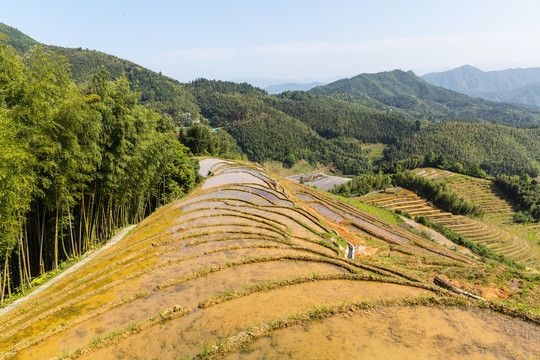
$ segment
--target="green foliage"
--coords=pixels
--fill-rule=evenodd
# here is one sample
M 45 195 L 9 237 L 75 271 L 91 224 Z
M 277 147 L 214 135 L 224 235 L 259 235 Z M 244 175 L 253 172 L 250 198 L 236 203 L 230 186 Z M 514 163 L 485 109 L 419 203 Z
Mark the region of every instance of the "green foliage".
M 224 135 L 220 135 L 217 133 L 225 133 L 222 131 L 215 132 L 211 129 L 202 125 L 193 125 L 189 127 L 181 129 L 178 137 L 179 141 L 187 147 L 193 155 L 208 155 L 226 157 L 230 154 L 230 150 L 235 151 L 237 155 L 242 155 L 237 148 L 232 148 L 236 145 L 236 141 L 232 137 Z
M 41 46 L 46 50 L 66 58 L 70 66 L 72 79 L 82 87 L 89 83 L 97 69 L 101 67 L 105 68 L 110 75 L 112 79 L 128 78 L 131 90 L 140 93 L 140 103 L 148 108 L 150 108 L 163 115 L 170 124 L 181 120 L 181 115 L 187 112 L 191 113 L 194 118 L 198 118 L 199 110 L 191 93 L 186 91 L 184 86 L 177 81 L 173 79 L 151 71 L 129 61 L 97 51 L 78 48 L 66 48 L 55 46 L 43 45 L 32 39 L 15 29 L 0 23 L 0 33 L 8 36 L 7 44 L 13 46 L 21 56 L 28 53 L 36 46 Z
M 349 140 L 354 139 L 367 143 L 392 143 L 412 131 L 412 125 L 407 121 L 399 117 L 372 109 L 356 104 L 326 96 L 317 95 L 305 92 L 286 92 L 275 97 L 269 97 L 266 101 L 274 107 L 302 121 L 315 131 L 322 137 L 327 139 L 344 138 Z
M 338 139 L 328 140 L 322 137 L 301 121 L 273 107 L 270 98 L 264 91 L 252 87 L 248 85 L 199 79 L 190 84 L 190 88 L 193 92 L 200 107 L 202 115 L 210 120 L 212 126 L 222 127 L 235 138 L 238 144 L 251 161 L 262 162 L 269 160 L 283 161 L 289 156 L 293 156 L 298 160 L 304 159 L 313 164 L 318 162 L 333 165 L 344 173 L 359 173 L 369 171 L 371 167 L 363 155 L 359 141 L 349 142 L 346 150 L 341 146 L 348 140 Z
M 500 189 L 511 197 L 518 205 L 521 210 L 514 217 L 514 221 L 519 222 L 536 222 L 540 221 L 540 184 L 535 180 L 526 175 L 520 177 L 516 176 L 509 176 L 503 175 L 499 176 L 495 179 L 495 183 Z
M 331 193 L 343 195 L 349 197 L 357 197 L 362 196 L 373 190 L 379 190 L 387 188 L 391 185 L 391 179 L 390 175 L 386 175 L 381 172 L 375 173 L 363 174 L 358 176 L 354 178 L 350 181 L 345 183 L 330 190 Z
M 513 128 L 505 126 L 485 123 L 463 123 L 449 122 L 427 126 L 421 130 L 399 140 L 395 144 L 385 151 L 385 158 L 388 163 L 397 163 L 415 158 L 420 160 L 424 164 L 422 157 L 426 154 L 443 154 L 446 161 L 455 164 L 458 168 L 453 169 L 450 165 L 449 169 L 457 172 L 468 173 L 474 176 L 482 177 L 484 172 L 493 175 L 503 174 L 516 175 L 526 173 L 534 177 L 540 174 L 540 128 L 527 129 Z M 426 161 L 427 166 L 434 166 L 432 161 Z M 443 164 L 436 164 L 437 167 L 446 168 Z M 406 166 L 402 166 L 406 168 L 413 168 Z
M 0 146 L 3 150 L 0 154 L 0 258 L 9 265 L 6 276 L 13 290 L 24 283 L 31 283 L 30 278 L 60 265 L 62 260 L 79 255 L 95 244 L 110 237 L 115 228 L 138 221 L 157 207 L 188 192 L 198 182 L 197 163 L 187 158 L 187 149 L 178 142 L 171 128 L 163 117 L 138 103 L 139 95 L 131 89 L 128 80 L 123 78 L 112 81 L 107 71 L 101 68 L 83 90 L 79 89 L 71 79 L 66 58 L 36 46 L 20 58 L 12 48 L 0 40 Z M 6 289 L 5 276 L 1 276 L 0 288 Z M 20 256 L 23 251 L 30 254 L 26 260 Z
M 482 216 L 484 213 L 483 209 L 479 206 L 464 199 L 459 197 L 457 194 L 443 184 L 417 175 L 409 171 L 405 171 L 397 173 L 392 176 L 392 182 L 396 185 L 405 188 L 414 192 L 420 196 L 425 197 L 439 207 L 454 214 L 461 215 Z
M 0 23 L 0 34 L 5 34 L 7 37 L 6 44 L 12 47 L 16 50 L 19 55 L 22 55 L 34 46 L 39 44 L 38 42 L 29 37 L 18 30 L 2 23 Z
M 314 94 L 331 96 L 335 98 L 359 104 L 394 114 L 409 119 L 423 119 L 431 122 L 450 121 L 490 122 L 515 126 L 528 127 L 540 124 L 540 109 L 518 105 L 494 102 L 471 97 L 438 87 L 430 84 L 415 75 L 412 71 L 404 72 L 400 70 L 371 74 L 362 74 L 349 79 L 343 79 L 327 85 L 314 88 L 310 92 Z

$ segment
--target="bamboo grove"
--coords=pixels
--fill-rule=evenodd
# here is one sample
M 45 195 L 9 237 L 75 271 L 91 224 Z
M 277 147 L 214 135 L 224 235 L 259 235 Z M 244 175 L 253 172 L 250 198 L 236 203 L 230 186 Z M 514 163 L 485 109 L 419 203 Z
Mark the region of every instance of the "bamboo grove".
M 124 78 L 111 81 L 106 70 L 99 70 L 88 83 L 77 87 L 70 78 L 69 66 L 65 58 L 37 47 L 22 58 L 0 38 L 0 303 L 16 289 L 20 291 L 30 286 L 32 278 L 58 267 L 62 260 L 79 256 L 110 237 L 115 229 L 139 221 L 155 208 L 183 195 L 195 185 L 198 179 L 195 162 L 187 156 L 187 148 L 176 139 L 170 120 L 138 104 L 138 94 L 130 90 L 129 82 Z

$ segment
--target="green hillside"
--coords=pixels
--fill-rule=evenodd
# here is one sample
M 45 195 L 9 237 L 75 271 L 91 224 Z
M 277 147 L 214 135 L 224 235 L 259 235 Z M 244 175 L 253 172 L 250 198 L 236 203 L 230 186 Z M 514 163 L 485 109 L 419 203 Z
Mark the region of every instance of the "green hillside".
M 492 122 L 521 127 L 534 127 L 540 123 L 540 109 L 493 102 L 473 98 L 429 84 L 412 73 L 398 70 L 375 74 L 363 74 L 304 92 L 299 91 L 270 95 L 265 91 L 247 84 L 199 79 L 189 84 L 184 84 L 114 56 L 95 51 L 44 46 L 44 49 L 66 57 L 70 67 L 72 77 L 80 87 L 84 87 L 99 68 L 105 68 L 114 79 L 124 76 L 128 78 L 132 90 L 139 92 L 141 104 L 162 114 L 176 122 L 183 120 L 182 114 L 191 113 L 191 119 L 198 119 L 200 114 L 215 128 L 222 128 L 234 137 L 240 148 L 254 161 L 277 160 L 291 165 L 302 158 L 313 164 L 322 163 L 348 175 L 370 171 L 374 166 L 366 157 L 361 144 L 379 143 L 388 146 L 386 161 L 394 162 L 416 154 L 424 155 L 431 151 L 436 155 L 442 154 L 450 160 L 468 166 L 479 164 L 482 169 L 493 175 L 500 173 L 537 175 L 539 171 L 538 158 L 539 135 L 536 129 L 515 129 L 488 123 Z M 27 51 L 37 43 L 17 30 L 4 25 L 1 30 L 9 35 L 8 41 Z M 460 122 L 464 123 L 446 125 L 439 122 Z
M 338 138 L 354 138 L 366 143 L 381 143 L 390 144 L 412 132 L 413 124 L 403 118 L 360 105 L 322 95 L 317 95 L 307 92 L 287 92 L 268 99 L 275 108 L 299 119 L 317 132 L 321 136 L 329 139 Z
M 371 107 L 410 119 L 423 119 L 431 122 L 448 121 L 493 122 L 513 126 L 532 126 L 540 124 L 540 109 L 520 105 L 492 102 L 480 99 L 474 98 L 432 85 L 415 75 L 412 71 L 404 72 L 400 70 L 371 74 L 362 74 L 352 78 L 339 80 L 331 84 L 310 90 L 313 94 L 326 95 Z
M 502 90 L 480 94 L 485 98 L 490 100 L 507 102 L 524 104 L 536 106 L 540 106 L 540 82 L 536 83 L 530 84 L 514 89 Z
M 108 71 L 114 80 L 124 76 L 129 79 L 132 90 L 140 92 L 140 100 L 141 104 L 173 119 L 179 122 L 183 113 L 190 112 L 194 117 L 198 117 L 199 109 L 190 93 L 185 91 L 184 86 L 176 80 L 154 72 L 129 61 L 121 59 L 115 56 L 92 50 L 86 50 L 79 48 L 66 48 L 41 44 L 15 29 L 0 23 L 0 34 L 8 35 L 7 44 L 13 46 L 20 55 L 29 52 L 34 46 L 41 45 L 46 50 L 66 57 L 70 65 L 71 77 L 78 84 L 84 84 L 88 83 L 97 70 L 102 67 Z
M 435 124 L 413 133 L 409 137 L 401 139 L 386 152 L 386 159 L 392 161 L 402 159 L 416 155 L 422 155 L 431 152 L 435 154 L 442 154 L 448 160 L 460 162 L 467 167 L 473 164 L 478 164 L 480 168 L 493 175 L 501 173 L 512 174 L 520 174 L 527 173 L 534 177 L 540 174 L 540 128 L 530 129 L 522 129 L 486 123 L 475 123 L 454 122 L 448 123 Z
M 16 29 L 6 25 L 0 22 L 0 34 L 3 34 L 7 36 L 7 40 L 6 43 L 11 46 L 21 55 L 28 51 L 32 47 L 39 44 L 38 42 Z
M 361 142 L 353 138 L 343 138 L 329 139 L 320 135 L 304 122 L 272 106 L 273 100 L 265 91 L 246 84 L 199 79 L 189 84 L 188 88 L 195 96 L 200 107 L 202 115 L 210 120 L 210 124 L 214 127 L 223 127 L 235 138 L 239 145 L 252 161 L 279 160 L 292 164 L 301 158 L 313 163 L 333 164 L 339 171 L 349 174 L 370 171 L 370 166 L 361 149 Z

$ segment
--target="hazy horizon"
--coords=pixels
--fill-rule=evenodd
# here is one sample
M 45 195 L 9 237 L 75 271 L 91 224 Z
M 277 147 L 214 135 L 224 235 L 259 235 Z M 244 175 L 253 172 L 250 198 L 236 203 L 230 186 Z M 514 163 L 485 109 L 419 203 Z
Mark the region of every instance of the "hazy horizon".
M 395 0 L 378 3 L 338 0 L 331 3 L 320 1 L 278 1 L 263 3 L 244 1 L 218 2 L 159 1 L 148 4 L 142 1 L 104 1 L 84 2 L 31 0 L 23 2 L 10 2 L 2 6 L 0 21 L 19 30 L 38 41 L 46 44 L 102 51 L 131 61 L 184 82 L 188 82 L 200 77 L 223 80 L 272 79 L 288 82 L 307 83 L 316 81 L 327 82 L 360 74 L 400 69 L 413 71 L 418 75 L 455 68 L 468 64 L 486 71 L 540 66 L 540 48 L 537 44 L 540 32 L 536 17 L 540 10 L 540 2 L 520 1 L 517 7 L 502 1 L 435 3 L 423 0 L 404 3 Z

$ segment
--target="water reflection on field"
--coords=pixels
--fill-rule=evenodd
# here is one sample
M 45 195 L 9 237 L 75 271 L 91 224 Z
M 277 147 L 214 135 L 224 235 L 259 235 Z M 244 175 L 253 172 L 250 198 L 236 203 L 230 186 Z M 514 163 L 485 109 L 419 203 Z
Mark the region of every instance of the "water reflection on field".
M 226 359 L 406 359 L 537 359 L 540 355 L 540 327 L 486 311 L 454 308 L 400 307 L 394 307 L 353 314 L 343 314 L 318 322 L 277 331 L 249 345 L 240 351 L 229 355 Z

